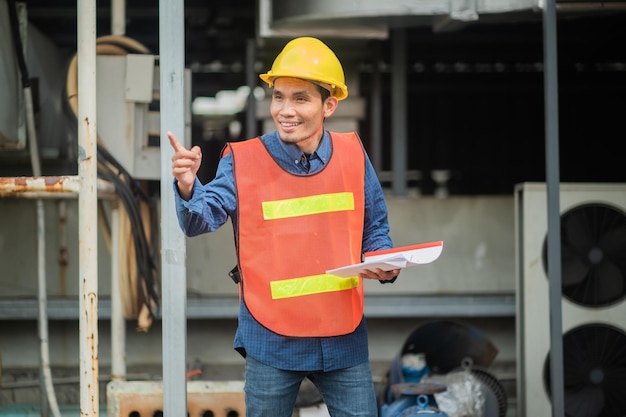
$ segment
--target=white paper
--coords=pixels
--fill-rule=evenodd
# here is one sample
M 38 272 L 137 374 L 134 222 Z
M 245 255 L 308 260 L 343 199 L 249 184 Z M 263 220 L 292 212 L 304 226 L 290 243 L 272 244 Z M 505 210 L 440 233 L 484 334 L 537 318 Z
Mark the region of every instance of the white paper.
M 395 269 L 401 269 L 418 265 L 430 263 L 437 259 L 441 254 L 443 246 L 443 242 L 434 242 L 429 244 L 424 244 L 424 247 L 417 248 L 409 247 L 404 247 L 398 248 L 389 253 L 377 255 L 366 256 L 364 261 L 360 263 L 327 270 L 326 273 L 346 278 L 355 276 L 367 270 L 375 271 L 378 268 L 384 271 L 389 271 Z

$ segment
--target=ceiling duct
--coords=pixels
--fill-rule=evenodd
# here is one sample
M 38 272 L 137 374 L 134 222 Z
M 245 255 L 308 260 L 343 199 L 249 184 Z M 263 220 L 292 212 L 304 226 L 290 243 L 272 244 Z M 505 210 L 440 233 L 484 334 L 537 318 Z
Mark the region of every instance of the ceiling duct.
M 327 36 L 331 37 L 384 39 L 388 37 L 390 29 L 406 27 L 431 26 L 435 30 L 451 30 L 469 22 L 477 22 L 482 15 L 501 15 L 514 12 L 528 12 L 536 16 L 542 0 L 488 0 L 480 2 L 476 0 L 433 0 L 425 1 L 389 0 L 382 2 L 375 0 L 362 0 L 346 2 L 340 2 L 332 0 L 303 1 L 295 2 L 288 0 L 260 0 L 258 4 L 259 10 L 259 36 L 263 38 L 303 36 Z
M 295 2 L 291 0 L 258 0 L 258 35 L 262 38 L 280 38 L 302 36 L 311 36 L 358 39 L 388 39 L 390 29 L 425 26 L 431 27 L 434 32 L 455 31 L 474 23 L 499 23 L 533 21 L 541 19 L 546 0 L 429 0 L 421 1 L 399 0 L 388 0 L 381 2 L 377 0 L 338 1 L 334 0 L 306 0 Z M 556 2 L 556 8 L 560 15 L 575 16 L 622 11 L 626 10 L 626 2 L 621 0 L 595 1 L 562 0 Z

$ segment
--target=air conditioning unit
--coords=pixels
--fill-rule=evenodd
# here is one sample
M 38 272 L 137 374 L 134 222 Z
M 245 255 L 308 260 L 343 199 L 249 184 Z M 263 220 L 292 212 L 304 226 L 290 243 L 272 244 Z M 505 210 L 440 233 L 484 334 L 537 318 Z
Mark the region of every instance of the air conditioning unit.
M 561 305 L 562 317 L 564 396 L 565 416 L 570 417 L 605 417 L 626 415 L 626 316 L 626 184 L 565 183 L 560 185 L 560 211 L 562 279 Z M 551 416 L 550 373 L 550 315 L 547 255 L 547 186 L 541 183 L 522 183 L 515 187 L 516 282 L 517 298 L 517 399 L 519 416 Z

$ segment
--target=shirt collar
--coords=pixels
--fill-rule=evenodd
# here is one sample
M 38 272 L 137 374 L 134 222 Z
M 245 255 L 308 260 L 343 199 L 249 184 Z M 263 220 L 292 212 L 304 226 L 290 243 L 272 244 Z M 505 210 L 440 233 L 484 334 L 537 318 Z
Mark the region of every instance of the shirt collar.
M 331 149 L 330 144 L 330 137 L 328 132 L 324 131 L 322 138 L 319 144 L 317 150 L 313 153 L 322 161 L 325 166 L 330 156 Z M 303 153 L 295 144 L 286 143 L 279 138 L 278 134 L 276 134 L 276 138 L 278 141 L 281 147 L 287 154 L 292 161 L 299 161 Z

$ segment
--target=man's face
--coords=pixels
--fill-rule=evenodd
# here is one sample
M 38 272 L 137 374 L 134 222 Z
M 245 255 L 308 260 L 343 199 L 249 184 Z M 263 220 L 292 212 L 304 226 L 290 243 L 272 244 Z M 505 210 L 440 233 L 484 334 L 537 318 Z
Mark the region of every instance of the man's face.
M 284 77 L 275 79 L 270 109 L 275 125 L 280 137 L 284 142 L 296 144 L 304 152 L 310 153 L 316 150 L 322 135 L 324 119 L 332 114 L 337 106 L 337 99 L 331 96 L 323 104 L 317 85 L 301 79 Z

